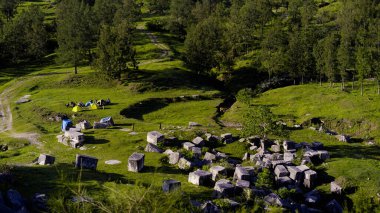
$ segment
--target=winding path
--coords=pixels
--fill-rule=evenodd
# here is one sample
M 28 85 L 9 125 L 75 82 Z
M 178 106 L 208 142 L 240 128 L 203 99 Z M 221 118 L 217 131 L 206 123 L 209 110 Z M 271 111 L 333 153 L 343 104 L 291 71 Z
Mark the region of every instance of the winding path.
M 39 135 L 40 134 L 33 132 L 18 133 L 13 130 L 13 119 L 10 105 L 9 101 L 13 91 L 22 85 L 26 80 L 25 78 L 20 78 L 15 82 L 4 90 L 0 95 L 0 117 L 1 115 L 0 124 L 0 133 L 2 133 L 14 138 L 27 140 L 32 144 L 37 146 L 38 147 L 42 146 L 42 143 L 38 141 Z M 28 79 L 32 79 L 36 77 L 32 77 Z

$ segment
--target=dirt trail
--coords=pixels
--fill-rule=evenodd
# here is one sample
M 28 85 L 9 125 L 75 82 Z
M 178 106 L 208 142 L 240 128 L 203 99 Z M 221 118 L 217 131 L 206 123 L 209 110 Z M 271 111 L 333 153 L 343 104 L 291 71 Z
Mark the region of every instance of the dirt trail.
M 161 54 L 159 57 L 159 58 L 146 61 L 139 63 L 139 65 L 144 65 L 158 62 L 166 60 L 166 59 L 170 54 L 170 48 L 164 44 L 158 41 L 158 37 L 151 32 L 148 31 L 144 29 L 144 26 L 138 26 L 137 29 L 143 31 L 149 38 L 151 42 L 161 50 Z
M 13 119 L 10 104 L 10 98 L 12 94 L 12 92 L 20 86 L 28 79 L 24 78 L 21 78 L 23 79 L 18 80 L 14 83 L 5 89 L 0 95 L 0 117 L 1 115 L 0 124 L 0 133 L 4 133 L 14 138 L 28 140 L 31 144 L 39 146 L 42 146 L 42 143 L 38 141 L 39 135 L 40 134 L 32 132 L 18 133 L 13 130 Z M 37 77 L 29 77 L 30 80 Z

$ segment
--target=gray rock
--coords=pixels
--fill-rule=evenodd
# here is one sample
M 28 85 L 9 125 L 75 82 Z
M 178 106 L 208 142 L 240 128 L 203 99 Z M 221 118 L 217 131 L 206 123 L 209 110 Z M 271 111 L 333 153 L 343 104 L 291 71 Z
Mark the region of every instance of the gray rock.
M 237 180 L 236 182 L 236 186 L 242 188 L 250 188 L 250 182 L 245 180 Z
M 204 146 L 205 142 L 203 138 L 199 137 L 197 137 L 193 139 L 192 143 L 196 146 L 200 147 Z
M 228 155 L 224 153 L 220 152 L 217 152 L 216 157 L 218 160 L 223 159 L 228 159 Z
M 176 180 L 170 179 L 168 180 L 164 180 L 163 183 L 162 188 L 164 192 L 169 192 L 173 191 L 178 190 L 181 188 L 181 182 Z
M 134 152 L 128 159 L 128 171 L 135 172 L 139 172 L 143 169 L 144 165 L 144 163 L 145 155 L 141 153 L 138 153 Z
M 252 151 L 254 151 L 258 149 L 258 147 L 254 145 L 255 146 L 250 146 L 249 150 L 250 149 Z
M 242 159 L 244 161 L 249 160 L 250 155 L 248 154 L 250 153 L 245 153 Z
M 235 180 L 243 180 L 252 181 L 252 179 L 254 175 L 254 167 L 250 167 L 248 166 L 246 167 L 236 167 L 235 170 L 233 178 Z
M 24 206 L 25 204 L 23 199 L 21 195 L 18 191 L 11 189 L 10 188 L 7 192 L 7 198 L 9 202 L 11 208 L 15 210 L 17 210 Z
M 189 122 L 189 125 L 187 125 L 191 128 L 192 127 L 197 127 L 201 126 L 199 123 L 195 122 Z
M 105 129 L 109 127 L 110 126 L 106 123 L 94 122 L 93 129 Z
M 215 183 L 213 197 L 218 198 L 229 197 L 234 195 L 235 190 L 235 186 L 229 181 L 225 179 L 221 179 Z
M 350 140 L 350 136 L 344 135 L 336 135 L 335 137 L 341 142 L 349 142 Z
M 261 144 L 260 145 L 261 141 L 261 138 L 258 136 L 250 136 L 249 138 L 248 136 L 248 141 L 254 145 L 255 146 L 259 147 Z
M 158 143 L 162 143 L 166 140 L 165 139 L 164 135 L 157 131 L 152 131 L 147 133 L 147 142 L 155 145 L 158 145 Z
M 121 164 L 121 161 L 117 160 L 109 160 L 105 161 L 105 164 L 108 165 L 116 165 Z
M 222 176 L 226 176 L 227 174 L 225 167 L 219 166 L 214 166 L 209 169 L 209 170 L 212 174 L 212 180 L 217 181 L 215 180 L 219 178 L 218 177 Z
M 170 154 L 169 157 L 169 164 L 172 164 L 173 165 L 178 163 L 180 158 L 181 158 L 181 154 L 178 152 L 174 152 Z
M 286 166 L 281 165 L 277 165 L 275 168 L 274 172 L 277 177 L 280 177 L 289 176 L 289 172 L 288 171 L 285 167 Z
M 216 159 L 216 155 L 213 154 L 209 152 L 206 152 L 203 159 L 204 159 L 204 162 L 205 160 L 207 164 L 209 164 L 215 161 Z
M 196 170 L 198 171 L 191 172 L 189 173 L 188 182 L 192 183 L 193 184 L 203 186 L 207 186 L 211 184 L 212 182 L 212 175 L 210 172 L 201 170 Z
M 272 164 L 272 168 L 274 168 L 278 165 L 284 165 L 287 163 L 283 160 L 275 160 L 271 162 Z
M 84 130 L 88 129 L 91 129 L 92 128 L 91 123 L 86 120 L 83 121 L 79 123 L 79 127 L 82 129 L 86 129 Z
M 168 155 L 172 154 L 174 152 L 170 149 L 168 149 L 164 151 L 163 154 Z
M 193 143 L 189 142 L 185 142 L 184 144 L 183 142 L 183 148 L 187 150 L 191 150 L 192 147 L 196 147 L 195 146 Z
M 217 136 L 209 134 L 210 135 L 206 135 L 206 137 L 207 141 L 215 143 L 219 142 L 221 139 Z
M 334 199 L 333 200 L 329 202 L 326 206 L 326 208 L 325 208 L 327 212 L 332 213 L 342 213 L 343 211 L 343 209 L 339 203 Z
M 317 172 L 316 172 L 312 170 L 308 170 L 304 172 L 304 184 L 305 188 L 312 188 L 312 187 L 316 186 L 317 176 Z
M 330 188 L 331 193 L 338 194 L 342 194 L 343 189 L 342 186 L 340 186 L 337 182 L 333 181 L 332 183 L 331 181 Z
M 147 143 L 147 144 L 144 150 L 146 152 L 161 153 L 163 152 L 161 149 L 152 143 Z
M 195 165 L 194 163 L 184 158 L 180 158 L 178 163 L 178 167 L 181 169 L 185 170 L 193 168 Z
M 270 194 L 264 197 L 264 201 L 270 205 L 274 206 L 278 206 L 282 207 L 285 206 L 285 201 L 278 196 L 277 194 L 273 193 Z
M 199 147 L 192 147 L 191 150 L 193 154 L 193 157 L 196 158 L 200 158 L 202 155 L 202 149 Z
M 89 169 L 96 170 L 97 165 L 98 161 L 98 159 L 94 157 L 83 155 L 77 154 L 76 156 L 76 160 L 75 167 L 78 168 Z
M 283 147 L 285 151 L 287 151 L 295 149 L 295 147 L 296 143 L 292 141 L 284 141 L 283 143 Z
M 301 181 L 302 177 L 302 171 L 300 170 L 295 166 L 287 166 L 287 170 L 288 170 L 290 174 L 289 173 L 289 177 L 293 180 L 297 182 Z
M 247 140 L 244 138 L 243 138 L 239 139 L 240 144 L 241 143 L 243 143 Z
M 305 165 L 301 165 L 296 167 L 303 173 L 308 170 L 309 170 L 311 169 L 307 166 Z
M 68 129 L 70 130 L 67 131 L 72 132 L 81 132 L 82 129 L 79 127 L 72 128 L 74 127 Z
M 40 154 L 40 155 L 37 162 L 40 165 L 50 165 L 54 164 L 55 160 L 55 157 L 54 157 L 50 155 L 44 154 Z
M 279 145 L 272 145 L 271 148 L 272 151 L 276 153 L 282 152 L 281 151 L 281 146 Z
M 217 206 L 213 203 L 211 201 L 207 201 L 201 205 L 200 208 L 201 212 L 206 213 L 217 213 L 221 212 Z
M 222 142 L 226 143 L 229 144 L 227 143 L 232 143 L 233 142 L 233 138 L 231 133 L 226 133 L 221 135 Z
M 319 150 L 317 151 L 319 158 L 323 161 L 324 161 L 330 158 L 329 153 L 328 151 L 324 150 Z
M 288 162 L 292 162 L 295 158 L 295 154 L 287 152 L 285 152 L 284 155 L 284 161 Z

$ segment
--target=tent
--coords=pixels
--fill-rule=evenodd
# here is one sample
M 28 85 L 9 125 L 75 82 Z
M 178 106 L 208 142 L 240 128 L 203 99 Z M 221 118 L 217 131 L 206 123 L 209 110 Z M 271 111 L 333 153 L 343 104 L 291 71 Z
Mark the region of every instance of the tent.
M 73 125 L 72 121 L 68 119 L 64 119 L 63 121 L 62 119 L 62 131 L 66 131 L 70 129 L 69 128 L 73 126 Z
M 90 105 L 90 109 L 93 110 L 94 110 L 98 109 L 97 105 L 93 103 L 93 104 Z
M 81 111 L 81 108 L 79 106 L 75 106 L 72 110 L 73 112 L 77 112 Z
M 92 105 L 92 101 L 88 101 L 85 105 L 85 107 L 88 107 Z

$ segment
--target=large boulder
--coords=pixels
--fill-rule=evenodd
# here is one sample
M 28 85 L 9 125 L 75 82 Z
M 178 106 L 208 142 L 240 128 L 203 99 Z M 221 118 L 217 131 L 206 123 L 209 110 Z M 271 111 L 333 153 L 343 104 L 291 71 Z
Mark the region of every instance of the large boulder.
M 308 170 L 304 172 L 304 183 L 303 183 L 305 188 L 311 188 L 315 186 L 316 186 L 317 178 L 317 172 L 316 172 L 312 170 Z
M 150 143 L 154 144 L 155 145 L 159 145 L 157 144 L 165 141 L 165 139 L 164 135 L 157 131 L 152 131 L 147 133 L 147 142 Z
M 138 153 L 134 152 L 128 159 L 128 171 L 135 172 L 139 172 L 143 169 L 144 165 L 144 163 L 145 155 L 141 153 Z
M 207 186 L 211 184 L 212 182 L 212 175 L 210 172 L 201 170 L 196 170 L 198 171 L 191 172 L 189 173 L 188 182 L 189 182 L 196 185 Z

